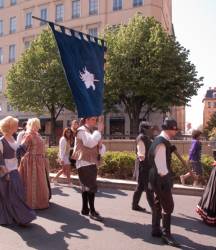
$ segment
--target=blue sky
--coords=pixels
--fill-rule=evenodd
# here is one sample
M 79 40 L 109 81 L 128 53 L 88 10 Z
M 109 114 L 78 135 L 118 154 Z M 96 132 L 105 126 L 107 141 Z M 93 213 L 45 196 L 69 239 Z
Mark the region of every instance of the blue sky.
M 191 107 L 186 108 L 186 122 L 191 122 L 193 128 L 197 128 L 202 123 L 203 115 L 203 105 L 202 100 L 206 92 L 209 87 L 216 87 L 216 24 L 216 0 L 172 0 L 173 8 L 173 20 L 174 28 L 177 40 L 179 41 L 181 45 L 190 50 L 190 61 L 195 65 L 198 72 L 198 76 L 204 76 L 204 86 L 198 90 L 198 96 L 192 97 L 191 104 L 190 102 Z

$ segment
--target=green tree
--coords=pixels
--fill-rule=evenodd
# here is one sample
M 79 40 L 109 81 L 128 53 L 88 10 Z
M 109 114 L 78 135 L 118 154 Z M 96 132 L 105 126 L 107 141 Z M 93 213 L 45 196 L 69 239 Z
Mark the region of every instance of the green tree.
M 215 141 L 216 135 L 216 112 L 214 112 L 211 116 L 208 122 L 207 123 L 206 129 L 205 127 L 204 130 L 205 135 L 209 135 L 207 136 L 211 139 L 214 139 Z
M 129 21 L 128 25 L 120 25 L 116 27 L 108 27 L 103 34 L 107 44 L 106 67 L 106 75 L 105 98 L 108 102 L 107 108 L 111 108 L 116 104 L 121 104 L 129 116 L 131 124 L 131 132 L 135 134 L 138 128 L 139 118 L 142 109 L 145 111 L 145 116 L 156 110 L 164 111 L 168 111 L 170 106 L 176 106 L 187 105 L 193 95 L 197 95 L 198 89 L 202 86 L 201 82 L 203 78 L 197 78 L 197 73 L 193 64 L 188 59 L 189 51 L 183 47 L 171 36 L 166 33 L 159 22 L 153 18 L 137 15 Z
M 38 114 L 46 112 L 50 112 L 51 124 L 51 134 L 55 143 L 55 134 L 56 120 L 63 106 L 69 110 L 73 110 L 74 106 L 71 93 L 65 78 L 56 43 L 52 34 L 51 30 L 46 29 L 32 42 L 31 47 L 24 52 L 19 60 L 10 69 L 7 76 L 8 85 L 6 94 L 12 106 L 20 111 L 29 111 Z

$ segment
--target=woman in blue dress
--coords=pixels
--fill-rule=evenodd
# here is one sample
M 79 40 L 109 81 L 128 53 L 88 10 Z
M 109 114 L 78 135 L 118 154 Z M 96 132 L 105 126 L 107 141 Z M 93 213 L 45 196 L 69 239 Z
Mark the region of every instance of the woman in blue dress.
M 213 168 L 209 179 L 202 196 L 197 206 L 196 211 L 201 217 L 205 223 L 212 226 L 216 226 L 216 160 L 213 164 Z
M 24 189 L 17 168 L 18 163 L 16 155 L 17 144 L 12 135 L 17 131 L 18 125 L 18 120 L 12 116 L 8 116 L 0 121 L 0 130 L 3 135 L 0 139 L 0 225 L 8 225 L 12 224 L 25 225 L 29 223 L 36 218 L 35 212 L 27 206 L 24 200 Z

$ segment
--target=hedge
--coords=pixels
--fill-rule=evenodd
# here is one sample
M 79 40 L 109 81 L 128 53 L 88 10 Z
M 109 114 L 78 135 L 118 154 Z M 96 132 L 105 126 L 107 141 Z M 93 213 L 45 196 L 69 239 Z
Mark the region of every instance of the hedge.
M 127 179 L 131 180 L 133 175 L 134 167 L 135 160 L 136 156 L 134 152 L 129 152 L 125 151 L 121 152 L 117 151 L 108 151 L 104 156 L 101 164 L 98 169 L 98 173 L 101 177 L 110 178 L 123 179 Z M 57 161 L 58 155 L 58 147 L 52 147 L 48 148 L 46 154 L 49 159 L 50 165 L 50 172 L 56 172 L 60 167 Z M 175 182 L 179 184 L 179 176 L 186 173 L 188 170 L 183 167 L 181 163 L 175 155 L 173 155 L 172 160 L 172 167 L 174 175 Z M 203 177 L 206 182 L 209 177 L 212 168 L 211 164 L 213 161 L 213 157 L 206 155 L 202 155 L 202 159 L 201 159 L 204 171 Z M 184 154 L 183 159 L 187 160 L 188 156 Z M 189 183 L 192 181 L 188 179 Z
M 135 154 L 131 152 L 125 152 L 127 151 L 121 152 L 115 152 L 109 151 L 104 155 L 102 164 L 99 167 L 98 172 L 101 177 L 115 178 L 120 179 L 131 179 L 133 174 L 135 158 L 136 158 Z
M 117 178 L 122 179 L 132 179 L 132 174 L 133 176 L 135 157 L 136 159 L 135 153 L 129 152 L 107 152 L 103 158 L 103 162 L 102 164 L 99 168 L 99 175 L 103 177 Z M 175 183 L 179 183 L 180 181 L 180 175 L 181 175 L 185 174 L 188 170 L 183 167 L 181 162 L 179 160 L 175 155 L 173 155 L 171 164 L 174 175 L 174 179 Z M 204 174 L 203 172 L 203 177 L 205 182 L 207 181 L 210 175 L 212 168 L 211 164 L 213 161 L 213 157 L 207 155 L 203 155 L 201 161 L 203 166 Z M 186 155 L 181 157 L 183 157 L 183 159 L 187 160 L 189 156 Z M 193 181 L 189 179 L 188 182 L 190 183 Z
M 46 157 L 48 157 L 49 161 L 50 168 L 50 172 L 53 173 L 57 172 L 60 168 L 61 170 L 61 165 L 59 164 L 57 160 L 58 158 L 58 147 L 51 147 L 46 150 Z M 73 166 L 72 171 L 75 174 L 77 174 L 77 171 Z
M 48 157 L 50 166 L 50 172 L 55 172 L 59 169 L 61 168 L 61 167 L 57 161 L 58 157 L 58 147 L 49 147 L 51 148 L 47 148 L 46 153 L 46 157 Z

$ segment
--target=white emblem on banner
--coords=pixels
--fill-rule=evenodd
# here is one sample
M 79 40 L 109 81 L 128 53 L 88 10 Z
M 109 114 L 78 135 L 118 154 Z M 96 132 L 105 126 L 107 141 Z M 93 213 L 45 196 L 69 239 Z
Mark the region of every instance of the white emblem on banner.
M 95 90 L 95 86 L 94 82 L 99 82 L 99 80 L 96 80 L 94 74 L 90 73 L 86 68 L 86 67 L 82 70 L 84 71 L 80 71 L 80 77 L 81 79 L 84 83 L 87 89 L 91 87 L 94 89 L 92 90 Z

